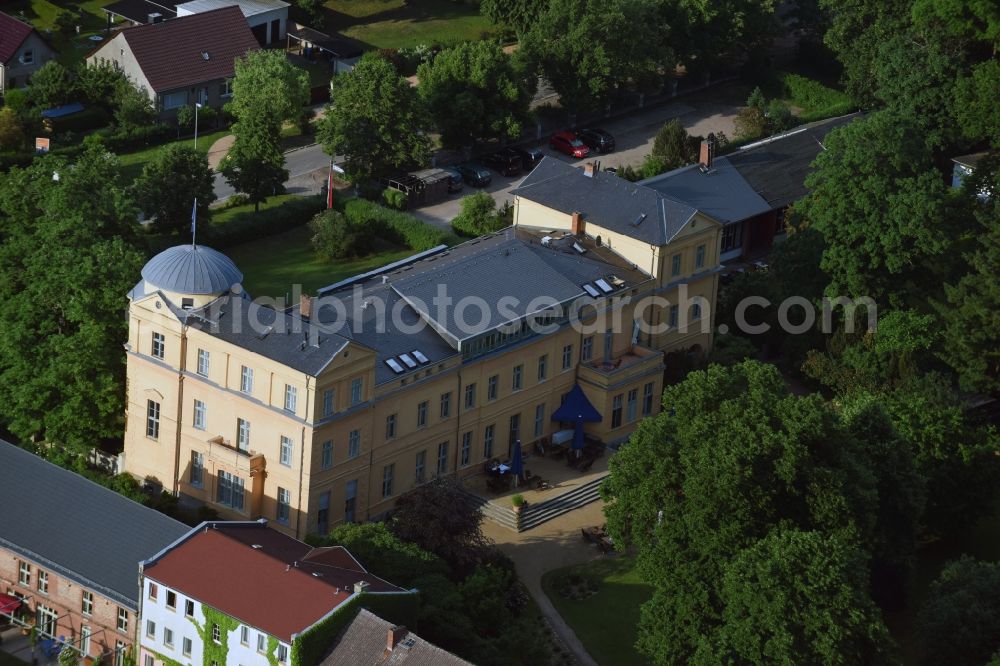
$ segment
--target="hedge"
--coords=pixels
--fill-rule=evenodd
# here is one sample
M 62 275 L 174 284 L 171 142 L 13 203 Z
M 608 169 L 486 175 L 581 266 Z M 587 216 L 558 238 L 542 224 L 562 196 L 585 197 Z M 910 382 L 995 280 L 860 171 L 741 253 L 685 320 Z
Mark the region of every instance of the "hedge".
M 255 213 L 253 203 L 226 209 L 213 211 L 212 219 L 204 232 L 206 242 L 217 248 L 223 248 L 280 233 L 305 224 L 324 208 L 323 198 L 317 195 L 306 197 L 291 195 L 279 195 L 271 198 L 261 204 L 259 211 Z
M 442 244 L 454 244 L 455 239 L 452 235 L 429 225 L 410 215 L 396 211 L 366 200 L 355 198 L 344 202 L 343 211 L 349 221 L 362 225 L 374 234 L 380 235 L 391 241 L 408 247 L 417 251 L 425 251 Z

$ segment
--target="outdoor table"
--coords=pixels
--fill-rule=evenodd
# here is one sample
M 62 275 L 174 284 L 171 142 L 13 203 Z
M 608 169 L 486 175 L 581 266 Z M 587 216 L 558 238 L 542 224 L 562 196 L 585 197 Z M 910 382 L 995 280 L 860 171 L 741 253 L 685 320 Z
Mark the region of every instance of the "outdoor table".
M 511 469 L 511 467 L 505 464 L 501 463 L 498 468 L 498 470 L 501 475 L 505 473 Z

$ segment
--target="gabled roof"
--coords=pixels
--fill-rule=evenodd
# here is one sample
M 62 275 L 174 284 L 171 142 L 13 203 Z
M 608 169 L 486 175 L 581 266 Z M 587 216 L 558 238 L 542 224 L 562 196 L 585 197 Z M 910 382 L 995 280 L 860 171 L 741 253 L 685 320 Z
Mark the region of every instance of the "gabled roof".
M 289 643 L 294 633 L 302 632 L 349 598 L 354 593 L 353 584 L 364 581 L 368 592 L 404 592 L 404 590 L 369 573 L 343 547 L 315 548 L 271 528 L 263 520 L 254 522 L 207 522 L 191 530 L 179 541 L 142 564 L 145 577 L 178 591 L 259 630 Z
M 33 27 L 4 13 L 0 12 L 0 63 L 6 63 L 12 59 L 23 43 L 33 31 Z
M 387 666 L 401 664 L 408 666 L 471 666 L 470 663 L 430 643 L 404 628 L 399 627 L 362 608 L 341 633 L 333 649 L 320 664 L 320 666 Z M 394 644 L 392 651 L 387 650 L 389 630 L 393 630 Z M 516 641 L 511 647 L 516 650 Z
M 625 180 L 609 172 L 596 171 L 590 178 L 579 168 L 547 155 L 511 194 L 568 214 L 580 211 L 584 220 L 635 239 L 659 246 L 666 245 L 691 219 L 697 211 L 694 207 L 671 198 L 651 188 Z M 632 224 L 642 216 L 646 216 L 640 224 Z
M 95 591 L 134 611 L 138 608 L 138 584 L 139 562 L 154 555 L 189 531 L 189 527 L 163 514 L 130 500 L 79 475 L 52 464 L 25 450 L 0 439 L 0 467 L 4 472 L 0 488 L 0 544 L 36 562 L 39 566 Z
M 211 11 L 124 29 L 120 33 L 131 49 L 141 70 L 154 91 L 161 92 L 234 76 L 236 59 L 260 48 L 239 7 L 229 6 Z
M 245 17 L 249 17 L 275 10 L 289 7 L 289 3 L 279 0 L 191 0 L 177 5 L 177 10 L 180 15 L 200 13 L 228 6 L 238 6 L 241 10 Z

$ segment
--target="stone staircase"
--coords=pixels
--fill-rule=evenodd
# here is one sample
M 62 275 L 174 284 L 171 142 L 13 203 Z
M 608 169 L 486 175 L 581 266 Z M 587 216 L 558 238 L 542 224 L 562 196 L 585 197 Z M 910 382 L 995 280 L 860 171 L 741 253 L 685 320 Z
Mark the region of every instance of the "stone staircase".
M 466 490 L 463 487 L 462 491 L 465 497 L 467 503 L 482 510 L 484 517 L 511 530 L 518 531 L 518 517 L 510 506 L 504 506 L 490 501 Z
M 466 500 L 470 505 L 480 508 L 486 518 L 509 529 L 519 532 L 528 530 L 556 517 L 600 499 L 599 488 L 607 475 L 594 479 L 578 487 L 540 503 L 526 505 L 518 515 L 511 506 L 493 502 L 463 489 Z

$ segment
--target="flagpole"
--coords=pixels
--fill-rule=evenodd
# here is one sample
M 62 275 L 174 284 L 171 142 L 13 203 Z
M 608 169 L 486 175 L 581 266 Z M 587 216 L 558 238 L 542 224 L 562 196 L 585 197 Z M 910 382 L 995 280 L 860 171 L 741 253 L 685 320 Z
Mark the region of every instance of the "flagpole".
M 196 249 L 196 224 L 197 202 L 197 198 L 195 198 L 193 203 L 192 214 L 191 230 L 192 234 L 192 245 L 193 249 Z

